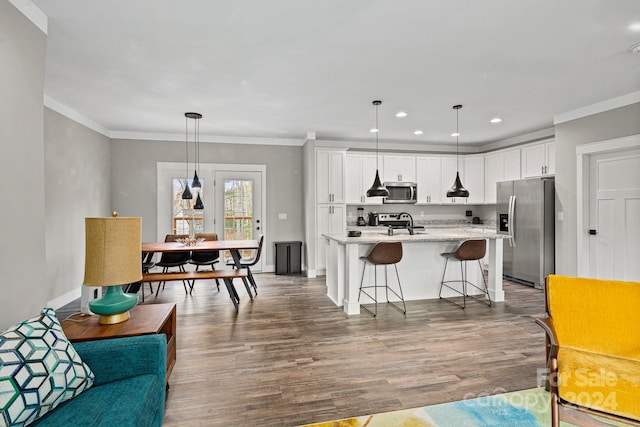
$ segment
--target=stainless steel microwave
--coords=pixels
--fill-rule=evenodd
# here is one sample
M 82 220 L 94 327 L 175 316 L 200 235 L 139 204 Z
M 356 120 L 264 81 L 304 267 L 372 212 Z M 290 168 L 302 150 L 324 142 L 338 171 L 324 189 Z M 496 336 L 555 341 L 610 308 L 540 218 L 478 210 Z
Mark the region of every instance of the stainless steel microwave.
M 413 204 L 417 203 L 417 184 L 413 182 L 385 182 L 384 185 L 389 192 L 389 196 L 383 200 L 383 203 L 388 204 Z

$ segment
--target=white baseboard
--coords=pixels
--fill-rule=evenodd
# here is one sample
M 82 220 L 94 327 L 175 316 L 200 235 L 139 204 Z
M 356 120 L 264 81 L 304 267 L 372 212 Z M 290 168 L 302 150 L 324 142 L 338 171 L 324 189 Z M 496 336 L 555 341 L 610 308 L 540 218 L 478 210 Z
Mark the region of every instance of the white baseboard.
M 60 308 L 81 297 L 81 290 L 82 286 L 78 286 L 77 288 L 69 292 L 68 292 L 61 296 L 47 302 L 47 306 L 52 308 L 56 310 Z M 80 309 L 80 306 L 77 307 Z
M 271 273 L 275 272 L 275 265 L 271 264 L 272 265 L 264 265 L 264 267 L 262 271 L 263 272 L 267 273 Z

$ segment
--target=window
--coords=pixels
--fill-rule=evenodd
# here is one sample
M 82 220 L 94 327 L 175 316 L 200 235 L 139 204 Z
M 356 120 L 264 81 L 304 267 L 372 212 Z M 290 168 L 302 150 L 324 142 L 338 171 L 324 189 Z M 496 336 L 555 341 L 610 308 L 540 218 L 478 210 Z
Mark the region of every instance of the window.
M 182 196 L 185 186 L 186 179 L 174 178 L 172 196 L 173 194 L 172 212 L 173 234 L 189 234 L 189 224 L 194 223 L 194 233 L 199 233 L 203 231 L 204 210 L 197 210 L 193 209 L 198 192 L 202 192 L 204 188 L 204 180 L 200 179 L 202 185 L 202 189 L 192 189 L 193 199 L 189 200 L 183 200 Z M 193 180 L 189 181 L 190 188 Z

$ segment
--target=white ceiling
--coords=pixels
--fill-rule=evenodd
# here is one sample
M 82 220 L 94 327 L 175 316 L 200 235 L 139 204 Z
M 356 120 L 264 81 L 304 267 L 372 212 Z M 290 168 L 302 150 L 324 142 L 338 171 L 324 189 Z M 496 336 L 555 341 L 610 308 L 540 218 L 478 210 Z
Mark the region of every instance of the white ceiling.
M 640 90 L 640 54 L 631 53 L 630 47 L 640 42 L 640 2 L 636 0 L 188 0 L 32 0 L 49 17 L 45 94 L 51 103 L 78 112 L 116 136 L 134 133 L 184 135 L 186 110 L 204 114 L 200 124 L 201 140 L 269 138 L 303 140 L 309 130 L 322 140 L 373 141 L 369 130 L 375 123 L 374 99 L 380 99 L 380 142 L 456 144 L 450 135 L 455 129 L 454 103 L 465 105 L 460 112 L 460 144 L 485 144 L 552 127 L 555 115 Z M 394 115 L 402 109 L 410 114 L 401 120 Z M 500 124 L 488 123 L 495 115 L 504 119 Z M 424 135 L 412 134 L 418 128 Z

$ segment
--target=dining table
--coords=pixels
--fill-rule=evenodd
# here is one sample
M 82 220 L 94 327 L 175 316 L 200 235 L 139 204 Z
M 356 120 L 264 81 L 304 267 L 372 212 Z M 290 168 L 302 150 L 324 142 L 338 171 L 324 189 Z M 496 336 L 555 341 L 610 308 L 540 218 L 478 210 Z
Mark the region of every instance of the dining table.
M 141 249 L 144 259 L 150 259 L 153 254 L 159 252 L 185 252 L 208 251 L 229 251 L 234 262 L 235 268 L 239 271 L 242 267 L 241 262 L 242 258 L 241 251 L 248 250 L 259 250 L 259 240 L 207 240 L 190 244 L 179 242 L 142 242 Z M 250 289 L 249 283 L 245 275 L 242 279 L 250 297 L 253 298 Z

